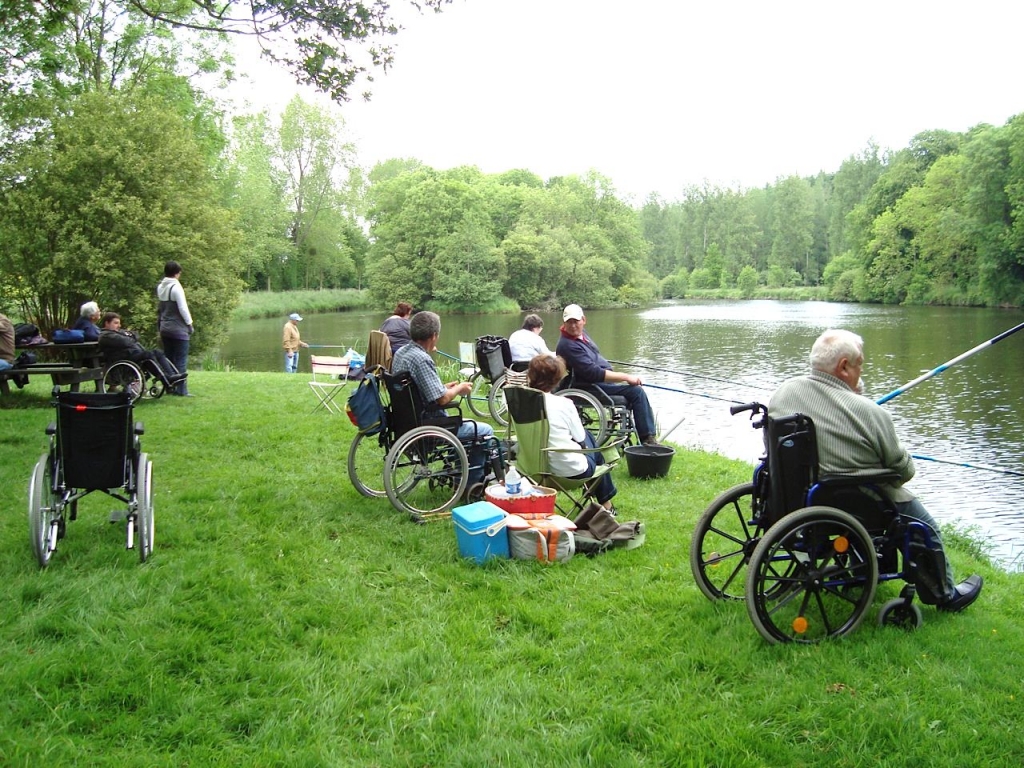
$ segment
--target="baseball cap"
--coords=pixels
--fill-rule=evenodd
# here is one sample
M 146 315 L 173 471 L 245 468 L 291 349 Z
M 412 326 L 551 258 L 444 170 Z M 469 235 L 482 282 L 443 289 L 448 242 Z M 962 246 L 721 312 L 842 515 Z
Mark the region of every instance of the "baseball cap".
M 581 320 L 584 316 L 584 312 L 580 305 L 576 304 L 571 304 L 566 306 L 563 312 L 563 322 L 570 320 Z
M 290 320 L 298 321 L 302 321 L 303 318 L 297 313 L 292 313 L 288 316 Z

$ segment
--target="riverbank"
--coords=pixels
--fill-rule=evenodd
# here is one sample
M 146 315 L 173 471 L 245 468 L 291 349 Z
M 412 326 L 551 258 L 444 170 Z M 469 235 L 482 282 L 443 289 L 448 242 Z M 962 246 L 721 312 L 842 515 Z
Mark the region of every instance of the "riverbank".
M 26 485 L 53 415 L 42 384 L 14 392 L 0 406 L 0 473 L 6 493 L 0 535 L 6 555 L 0 562 L 2 693 L 0 763 L 112 765 L 493 765 L 945 766 L 1018 764 L 1024 756 L 1019 615 L 1024 576 L 994 569 L 960 539 L 949 545 L 957 573 L 981 572 L 987 581 L 982 599 L 962 615 L 947 615 L 924 607 L 925 625 L 912 634 L 874 626 L 878 606 L 898 593 L 900 584 L 882 584 L 865 625 L 847 639 L 811 648 L 766 646 L 739 604 L 713 605 L 698 592 L 688 569 L 688 545 L 697 516 L 720 491 L 749 477 L 749 464 L 695 451 L 679 451 L 665 481 L 641 482 L 619 473 L 621 515 L 648 523 L 644 547 L 553 566 L 507 561 L 477 567 L 459 558 L 450 521 L 416 527 L 382 500 L 364 499 L 351 488 L 344 466 L 353 430 L 347 419 L 315 413 L 305 374 L 199 372 L 189 375 L 194 398 L 142 402 L 134 413 L 146 426 L 142 441 L 154 464 L 156 550 L 145 566 L 123 549 L 122 530 L 106 522 L 116 503 L 101 495 L 85 498 L 48 570 L 39 572 L 27 541 Z

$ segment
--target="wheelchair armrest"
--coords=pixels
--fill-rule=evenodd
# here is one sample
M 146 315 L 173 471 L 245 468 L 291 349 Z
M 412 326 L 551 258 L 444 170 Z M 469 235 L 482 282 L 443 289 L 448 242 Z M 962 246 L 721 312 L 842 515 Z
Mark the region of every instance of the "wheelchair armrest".
M 135 421 L 133 430 L 135 435 L 140 435 L 144 434 L 144 424 L 140 421 Z
M 818 485 L 825 487 L 854 487 L 869 484 L 899 483 L 901 479 L 899 473 L 888 470 L 880 470 L 871 474 L 861 475 L 821 475 L 818 479 Z
M 56 434 L 57 428 L 56 422 L 50 422 L 47 426 L 45 430 L 45 435 L 52 436 Z

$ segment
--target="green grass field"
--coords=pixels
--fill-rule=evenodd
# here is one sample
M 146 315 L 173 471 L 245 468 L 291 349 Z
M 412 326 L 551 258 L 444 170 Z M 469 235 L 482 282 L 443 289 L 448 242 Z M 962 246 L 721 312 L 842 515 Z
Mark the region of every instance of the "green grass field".
M 27 487 L 32 467 L 47 445 L 44 429 L 53 416 L 43 381 L 0 400 L 0 475 L 2 482 L 0 585 L 0 766 L 774 766 L 1011 766 L 1024 762 L 1024 644 L 1020 630 L 1024 577 L 995 569 L 961 543 L 950 548 L 959 575 L 980 570 L 988 582 L 980 601 L 959 616 L 924 608 L 925 626 L 913 633 L 875 626 L 874 611 L 856 633 L 815 647 L 769 646 L 755 631 L 742 604 L 712 604 L 695 588 L 688 564 L 689 537 L 698 514 L 720 491 L 749 477 L 747 465 L 696 452 L 678 452 L 668 479 L 643 482 L 618 472 L 620 517 L 647 522 L 645 546 L 555 565 L 506 560 L 477 566 L 460 558 L 450 521 L 417 526 L 383 500 L 363 499 L 349 485 L 344 462 L 354 430 L 345 418 L 316 412 L 305 374 L 199 372 L 189 378 L 195 398 L 141 402 L 135 412 L 146 428 L 142 444 L 154 463 L 156 550 L 145 565 L 124 548 L 123 527 L 107 522 L 117 503 L 98 493 L 86 498 L 47 570 L 39 571 L 28 542 Z M 874 609 L 899 592 L 899 583 L 880 586 Z

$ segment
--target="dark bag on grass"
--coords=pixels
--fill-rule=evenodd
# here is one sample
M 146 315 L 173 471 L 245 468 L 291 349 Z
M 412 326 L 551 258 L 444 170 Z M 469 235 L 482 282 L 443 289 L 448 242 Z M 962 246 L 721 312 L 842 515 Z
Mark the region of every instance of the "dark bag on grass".
M 381 385 L 379 377 L 372 373 L 367 373 L 347 400 L 346 411 L 350 420 L 362 434 L 372 435 L 380 433 L 386 426 L 386 412 L 380 397 L 379 389 Z
M 578 528 L 574 533 L 576 541 L 576 552 L 592 556 L 599 554 L 611 548 L 633 549 L 644 544 L 646 534 L 644 524 L 638 521 L 619 522 L 607 509 L 593 501 L 573 521 Z

